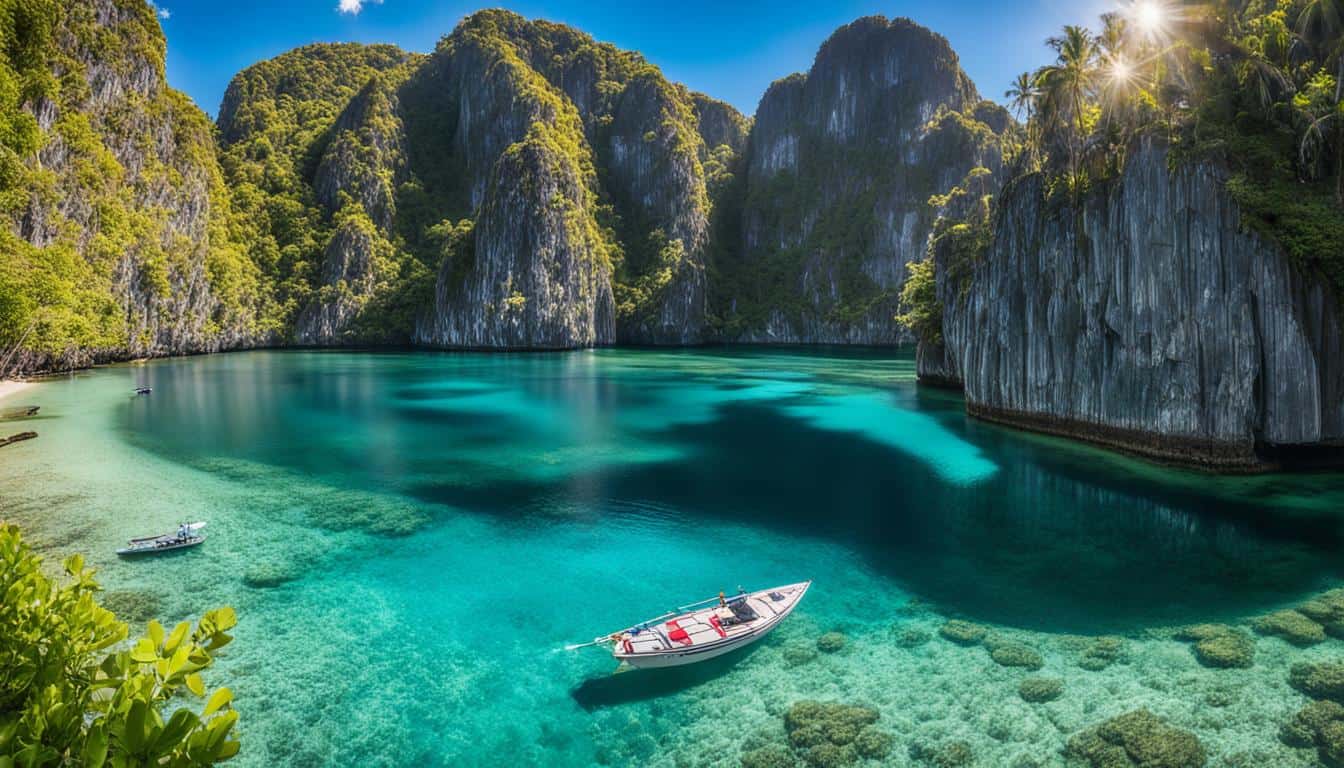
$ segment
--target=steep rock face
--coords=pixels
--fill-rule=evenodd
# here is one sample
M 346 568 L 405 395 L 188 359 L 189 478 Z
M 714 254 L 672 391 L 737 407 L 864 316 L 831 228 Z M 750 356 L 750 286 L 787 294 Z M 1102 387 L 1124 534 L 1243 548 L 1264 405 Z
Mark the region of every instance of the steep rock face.
M 727 103 L 697 93 L 692 95 L 694 112 L 701 137 L 706 148 L 710 151 L 725 145 L 734 153 L 740 154 L 745 151 L 749 135 L 751 123 Z
M 1010 187 L 1002 199 L 993 243 L 972 276 L 963 298 L 945 309 L 944 333 L 972 413 L 993 420 L 1097 441 L 1158 457 L 1215 468 L 1256 466 L 1258 442 L 1281 447 L 1344 442 L 1344 334 L 1338 302 L 1322 281 L 1300 273 L 1274 245 L 1241 230 L 1238 212 L 1225 191 L 1223 172 L 1208 162 L 1170 171 L 1164 146 L 1147 140 L 1132 151 L 1122 177 L 1073 208 L 1048 204 L 1039 178 L 1030 177 Z
M 939 142 L 929 140 L 931 122 L 943 111 L 961 112 L 980 102 L 946 40 L 909 21 L 869 17 L 840 29 L 823 45 L 810 72 L 776 82 L 761 99 L 748 146 L 741 252 L 724 270 L 728 275 L 726 306 L 721 309 L 729 338 L 757 342 L 889 344 L 910 340 L 893 319 L 907 263 L 923 257 L 933 216 L 927 201 L 958 183 L 970 169 L 991 159 L 947 153 Z
M 164 40 L 153 11 L 140 0 L 82 0 L 55 6 L 55 18 L 33 23 L 17 22 L 29 37 L 50 29 L 50 37 L 28 41 L 42 61 L 26 77 L 59 78 L 62 86 L 23 103 L 42 138 L 39 150 L 8 171 L 7 194 L 24 202 L 6 207 L 11 242 L 0 293 L 17 299 L 4 320 L 31 331 L 17 357 L 18 370 L 64 369 L 125 358 L 206 352 L 252 344 L 265 337 L 256 324 L 256 274 L 223 223 L 229 217 L 229 201 L 214 154 L 210 122 L 188 99 L 167 87 L 163 70 Z M 47 12 L 37 5 L 14 13 Z
M 698 134 L 692 132 L 695 119 L 682 96 L 656 72 L 644 71 L 626 86 L 616 106 L 606 142 L 606 185 L 627 217 L 625 255 L 628 272 L 639 276 L 623 291 L 618 338 L 631 343 L 688 344 L 701 341 L 706 314 L 704 253 L 707 235 L 709 205 L 700 158 L 703 145 Z
M 390 295 L 416 293 L 399 274 L 423 275 L 428 270 L 398 245 L 398 194 L 409 178 L 398 88 L 419 59 L 392 45 L 324 44 L 306 46 L 249 67 L 233 78 L 226 92 L 218 121 L 223 165 L 236 200 L 250 226 L 248 250 L 256 256 L 272 295 L 269 320 L 290 343 L 316 346 L 408 340 L 411 320 L 367 322 L 365 308 L 387 304 Z
M 604 246 L 597 230 L 584 214 L 590 193 L 584 169 L 558 146 L 550 128 L 538 123 L 525 140 L 510 147 L 497 163 L 484 196 L 486 201 L 477 222 L 474 252 L 453 254 L 445 263 L 437 289 L 437 305 L 420 330 L 421 339 L 437 345 L 476 348 L 568 348 L 611 343 L 614 338 L 614 313 Z
M 333 128 L 333 136 L 316 171 L 313 187 L 318 203 L 330 214 L 342 214 L 344 219 L 332 235 L 323 254 L 318 290 L 297 319 L 293 336 L 299 344 L 328 345 L 360 340 L 353 332 L 360 311 L 388 280 L 392 262 L 389 257 L 375 258 L 375 253 L 389 250 L 396 214 L 396 190 L 407 177 L 404 146 L 405 137 L 397 106 L 397 76 L 374 77 L 343 112 Z
M 511 14 L 489 12 L 470 18 L 439 46 L 434 66 L 452 110 L 455 133 L 449 140 L 466 173 L 458 183 L 466 188 L 470 209 L 477 217 L 470 248 L 447 253 L 438 275 L 434 306 L 417 324 L 416 341 L 435 346 L 486 348 L 569 348 L 608 344 L 614 340 L 614 313 L 610 283 L 610 244 L 594 218 L 597 202 L 594 163 L 579 115 L 571 102 L 527 64 L 512 40 L 499 34 L 500 23 L 509 28 L 517 19 Z
M 553 347 L 626 342 L 664 344 L 698 343 L 705 336 L 705 263 L 709 210 L 703 161 L 708 158 L 690 94 L 633 53 L 621 51 L 561 25 L 529 21 L 506 11 L 483 11 L 465 19 L 412 80 L 406 123 L 412 157 L 433 158 L 436 146 L 447 146 L 439 164 L 459 171 L 425 175 L 438 180 L 434 195 L 447 202 L 448 218 L 476 217 L 469 271 L 450 253 L 440 270 L 435 308 L 418 325 L 417 339 L 427 344 L 480 346 L 498 342 L 515 348 L 533 345 L 516 333 L 541 332 L 534 346 Z M 496 162 L 515 150 L 538 122 L 549 126 L 552 143 L 582 174 L 585 193 L 575 197 L 577 223 L 556 216 L 525 223 L 530 230 L 515 238 L 485 216 L 502 208 L 491 194 L 515 195 L 503 209 L 526 210 L 509 186 L 496 184 Z M 510 307 L 528 301 L 529 311 L 558 313 L 552 321 L 513 322 L 488 315 L 506 305 L 491 300 L 472 308 L 448 305 L 482 293 L 480 280 L 487 274 L 518 293 Z M 558 259 L 553 272 L 572 282 L 569 265 L 597 259 L 595 271 L 607 284 L 599 291 L 574 291 L 540 282 L 528 259 Z M 562 224 L 594 233 L 579 239 L 560 232 L 545 234 L 538 228 Z M 615 304 L 564 308 L 554 302 L 555 295 Z M 537 254 L 505 254 L 506 248 L 536 242 L 547 244 Z M 552 331 L 567 328 L 579 331 L 568 343 Z M 595 325 L 587 330 L 568 321 L 591 316 Z M 522 271 L 510 279 L 492 259 Z

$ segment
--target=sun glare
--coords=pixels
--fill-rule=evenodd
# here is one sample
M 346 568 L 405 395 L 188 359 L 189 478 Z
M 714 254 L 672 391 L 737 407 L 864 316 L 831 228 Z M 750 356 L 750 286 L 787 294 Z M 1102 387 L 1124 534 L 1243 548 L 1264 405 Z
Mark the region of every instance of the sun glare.
M 1130 82 L 1133 78 L 1135 74 L 1134 68 L 1128 62 L 1123 59 L 1115 59 L 1110 66 L 1110 76 L 1113 82 L 1120 84 L 1124 84 Z
M 1166 9 L 1162 3 L 1157 0 L 1139 0 L 1131 7 L 1131 15 L 1134 22 L 1141 32 L 1150 36 L 1156 36 L 1163 31 L 1168 21 Z

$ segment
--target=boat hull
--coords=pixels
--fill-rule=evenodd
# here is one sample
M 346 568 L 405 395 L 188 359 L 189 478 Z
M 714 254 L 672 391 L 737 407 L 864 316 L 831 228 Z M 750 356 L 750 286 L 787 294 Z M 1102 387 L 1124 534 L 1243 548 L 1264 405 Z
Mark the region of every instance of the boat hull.
M 623 633 L 613 647 L 613 656 L 622 663 L 637 669 L 652 669 L 682 666 L 709 660 L 751 645 L 767 635 L 792 613 L 812 583 L 804 582 L 733 598 L 729 603 L 741 601 L 753 607 L 757 618 L 735 625 L 721 624 L 710 616 L 716 612 L 712 609 L 692 611 L 673 617 L 668 622 L 652 621 Z M 674 630 L 681 639 L 674 638 L 668 631 Z
M 204 538 L 197 538 L 192 540 L 161 545 L 117 549 L 116 554 L 122 557 L 133 557 L 157 554 L 192 548 L 203 544 Z

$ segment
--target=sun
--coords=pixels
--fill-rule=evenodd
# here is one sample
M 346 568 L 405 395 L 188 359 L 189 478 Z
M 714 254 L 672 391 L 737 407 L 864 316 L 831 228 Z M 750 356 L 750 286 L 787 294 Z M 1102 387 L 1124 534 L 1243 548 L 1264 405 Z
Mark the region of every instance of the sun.
M 1137 28 L 1144 34 L 1150 37 L 1159 36 L 1165 29 L 1169 20 L 1168 10 L 1163 3 L 1158 0 L 1139 0 L 1130 7 L 1130 15 Z

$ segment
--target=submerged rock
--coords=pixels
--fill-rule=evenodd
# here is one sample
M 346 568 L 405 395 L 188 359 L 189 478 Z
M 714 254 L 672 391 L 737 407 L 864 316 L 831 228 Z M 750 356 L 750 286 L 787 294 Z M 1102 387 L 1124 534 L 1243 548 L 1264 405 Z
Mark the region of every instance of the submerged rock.
M 1023 644 L 1015 642 L 987 642 L 986 646 L 993 661 L 1002 666 L 1024 668 L 1034 671 L 1041 669 L 1045 664 L 1040 654 L 1031 648 Z
M 1344 662 L 1331 661 L 1329 662 L 1306 662 L 1294 664 L 1290 669 L 1289 682 L 1293 688 L 1313 699 L 1327 699 L 1344 703 Z
M 1056 678 L 1030 677 L 1022 680 L 1019 684 L 1018 690 L 1020 698 L 1030 703 L 1040 703 L 1052 701 L 1059 698 L 1063 693 L 1063 680 Z
M 742 753 L 741 768 L 795 768 L 800 764 L 791 750 L 781 745 L 768 745 Z
M 148 590 L 126 590 L 111 590 L 101 593 L 97 601 L 105 608 L 113 612 L 119 621 L 135 624 L 145 622 L 155 618 L 162 612 L 163 600 L 158 593 Z
M 880 757 L 888 753 L 895 740 L 873 727 L 880 715 L 875 710 L 861 706 L 827 702 L 801 701 L 791 706 L 785 716 L 785 728 L 790 745 L 795 748 L 807 764 L 818 768 L 852 764 L 862 757 Z
M 1315 748 L 1321 762 L 1331 768 L 1341 768 L 1344 764 L 1344 706 L 1332 701 L 1317 701 L 1306 705 L 1280 728 L 1279 739 L 1289 746 L 1299 748 Z
M 291 563 L 279 562 L 261 562 L 250 566 L 243 575 L 243 583 L 247 586 L 260 589 L 273 588 L 298 579 L 301 575 L 300 570 Z
M 963 741 L 952 741 L 944 743 L 932 745 L 921 742 L 916 742 L 910 746 L 909 751 L 910 758 L 935 768 L 957 768 L 974 764 L 974 753 L 970 745 Z
M 1296 611 L 1321 624 L 1325 632 L 1332 637 L 1344 638 L 1344 589 L 1335 589 L 1322 594 L 1298 606 Z
M 1205 764 L 1207 758 L 1205 750 L 1198 738 L 1193 734 L 1166 724 L 1146 709 L 1140 709 L 1108 720 L 1093 728 L 1078 734 L 1069 740 L 1066 751 L 1069 756 L 1085 760 L 1094 768 L 1199 768 Z
M 1113 663 L 1123 657 L 1127 645 L 1123 638 L 1114 636 L 1104 636 L 1096 638 L 1083 650 L 1079 663 L 1081 668 L 1091 671 L 1099 671 L 1108 667 Z
M 923 629 L 916 627 L 899 629 L 896 635 L 896 639 L 897 645 L 903 648 L 914 648 L 922 645 L 926 643 L 930 640 L 931 636 L 929 632 Z
M 845 646 L 847 641 L 845 635 L 839 632 L 828 632 L 820 637 L 817 641 L 816 645 L 818 650 L 825 653 L 834 653 L 842 650 Z
M 1177 633 L 1177 639 L 1194 642 L 1192 649 L 1197 659 L 1205 666 L 1217 668 L 1248 668 L 1253 665 L 1254 655 L 1254 640 L 1245 632 L 1226 625 L 1216 624 L 1202 624 L 1185 628 Z
M 1254 629 L 1261 634 L 1279 636 L 1288 642 L 1301 647 L 1313 645 L 1322 642 L 1326 639 L 1326 634 L 1323 626 L 1297 610 L 1282 610 L 1256 619 L 1253 624 Z
M 983 625 L 961 620 L 954 619 L 945 623 L 939 630 L 941 636 L 953 642 L 964 645 L 976 645 L 983 641 L 988 633 L 988 628 Z

